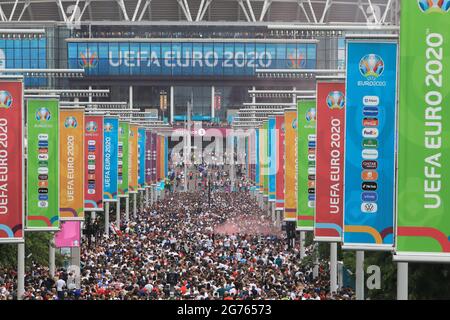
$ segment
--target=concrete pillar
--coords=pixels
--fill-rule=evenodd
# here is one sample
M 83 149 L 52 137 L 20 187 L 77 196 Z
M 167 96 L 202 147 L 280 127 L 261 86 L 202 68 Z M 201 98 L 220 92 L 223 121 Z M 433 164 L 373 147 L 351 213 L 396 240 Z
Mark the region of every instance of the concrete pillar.
M 134 193 L 133 196 L 133 218 L 136 219 L 137 217 L 137 193 Z
M 408 300 L 408 263 L 404 262 L 398 262 L 397 265 L 397 300 Z
M 302 260 L 305 256 L 305 242 L 306 232 L 304 231 L 300 231 L 300 259 Z
M 122 198 L 118 197 L 116 207 L 116 226 L 119 230 L 120 228 L 120 213 L 121 199 Z
M 56 254 L 54 233 L 52 233 L 52 237 L 49 242 L 49 272 L 52 278 L 53 277 L 55 276 L 56 265 L 55 264 L 55 256 Z
M 364 251 L 356 251 L 356 299 L 359 300 L 365 300 L 364 297 Z
M 109 236 L 109 219 L 110 221 L 109 206 L 110 208 L 109 202 L 105 202 L 105 215 L 104 228 L 104 232 L 106 236 Z
M 330 293 L 334 293 L 337 292 L 337 243 L 333 242 L 331 243 L 330 244 Z
M 129 220 L 129 196 L 125 198 L 125 219 L 128 223 Z
M 18 245 L 18 249 L 17 274 L 17 299 L 22 301 L 25 290 L 24 286 L 25 268 L 25 243 L 19 243 Z

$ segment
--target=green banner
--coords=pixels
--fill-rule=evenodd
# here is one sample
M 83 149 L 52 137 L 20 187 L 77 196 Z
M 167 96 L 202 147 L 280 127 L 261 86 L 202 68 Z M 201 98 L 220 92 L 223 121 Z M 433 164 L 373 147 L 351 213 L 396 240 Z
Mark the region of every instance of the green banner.
M 305 100 L 298 102 L 297 115 L 297 128 L 298 132 L 297 143 L 297 201 L 297 230 L 304 231 L 313 231 L 314 223 L 315 201 L 315 160 L 316 138 L 316 100 Z
M 128 163 L 129 161 L 129 135 L 130 125 L 126 122 L 120 121 L 119 126 L 119 133 L 118 168 L 118 197 L 128 197 L 129 175 Z
M 28 152 L 27 163 L 27 208 L 26 221 L 27 229 L 46 231 L 58 230 L 60 226 L 59 207 L 59 136 L 58 132 L 59 120 L 59 104 L 58 100 L 52 99 L 34 99 L 28 100 L 27 107 L 27 148 Z
M 395 261 L 411 261 L 450 262 L 450 211 L 446 204 L 450 205 L 450 182 L 450 29 L 450 8 L 448 2 L 412 1 L 402 1 L 400 45 L 401 50 L 400 67 L 399 141 L 398 158 L 398 193 Z

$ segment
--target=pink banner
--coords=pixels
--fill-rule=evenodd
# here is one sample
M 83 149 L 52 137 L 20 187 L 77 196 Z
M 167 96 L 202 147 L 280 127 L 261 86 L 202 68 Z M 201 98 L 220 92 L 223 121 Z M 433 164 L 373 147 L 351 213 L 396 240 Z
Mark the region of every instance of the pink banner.
M 55 246 L 58 248 L 75 247 L 79 247 L 80 245 L 81 230 L 80 227 L 81 221 L 63 221 L 61 224 L 61 230 L 55 234 Z

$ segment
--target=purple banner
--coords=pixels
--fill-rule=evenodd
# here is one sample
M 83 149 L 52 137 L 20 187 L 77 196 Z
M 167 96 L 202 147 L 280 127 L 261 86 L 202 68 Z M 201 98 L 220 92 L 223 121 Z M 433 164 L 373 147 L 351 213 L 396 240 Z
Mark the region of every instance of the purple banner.
M 151 185 L 152 181 L 152 164 L 153 166 L 152 159 L 152 135 L 151 131 L 147 130 L 146 129 L 145 135 L 146 133 L 146 144 L 145 165 L 145 182 L 147 186 Z
M 157 182 L 157 169 L 156 171 L 157 165 L 157 133 L 152 133 L 152 182 L 155 183 Z

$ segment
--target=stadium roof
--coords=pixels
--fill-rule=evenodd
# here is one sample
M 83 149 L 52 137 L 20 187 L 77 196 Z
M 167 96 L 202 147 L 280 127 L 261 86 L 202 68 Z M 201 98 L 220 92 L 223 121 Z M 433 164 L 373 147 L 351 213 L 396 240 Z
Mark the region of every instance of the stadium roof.
M 6 23 L 29 22 L 40 21 L 66 23 L 101 22 L 117 22 L 121 21 L 132 24 L 147 23 L 158 24 L 173 23 L 206 24 L 210 22 L 226 22 L 246 24 L 262 25 L 292 22 L 303 24 L 331 24 L 336 23 L 377 24 L 398 25 L 399 7 L 399 0 L 0 0 L 0 25 Z

